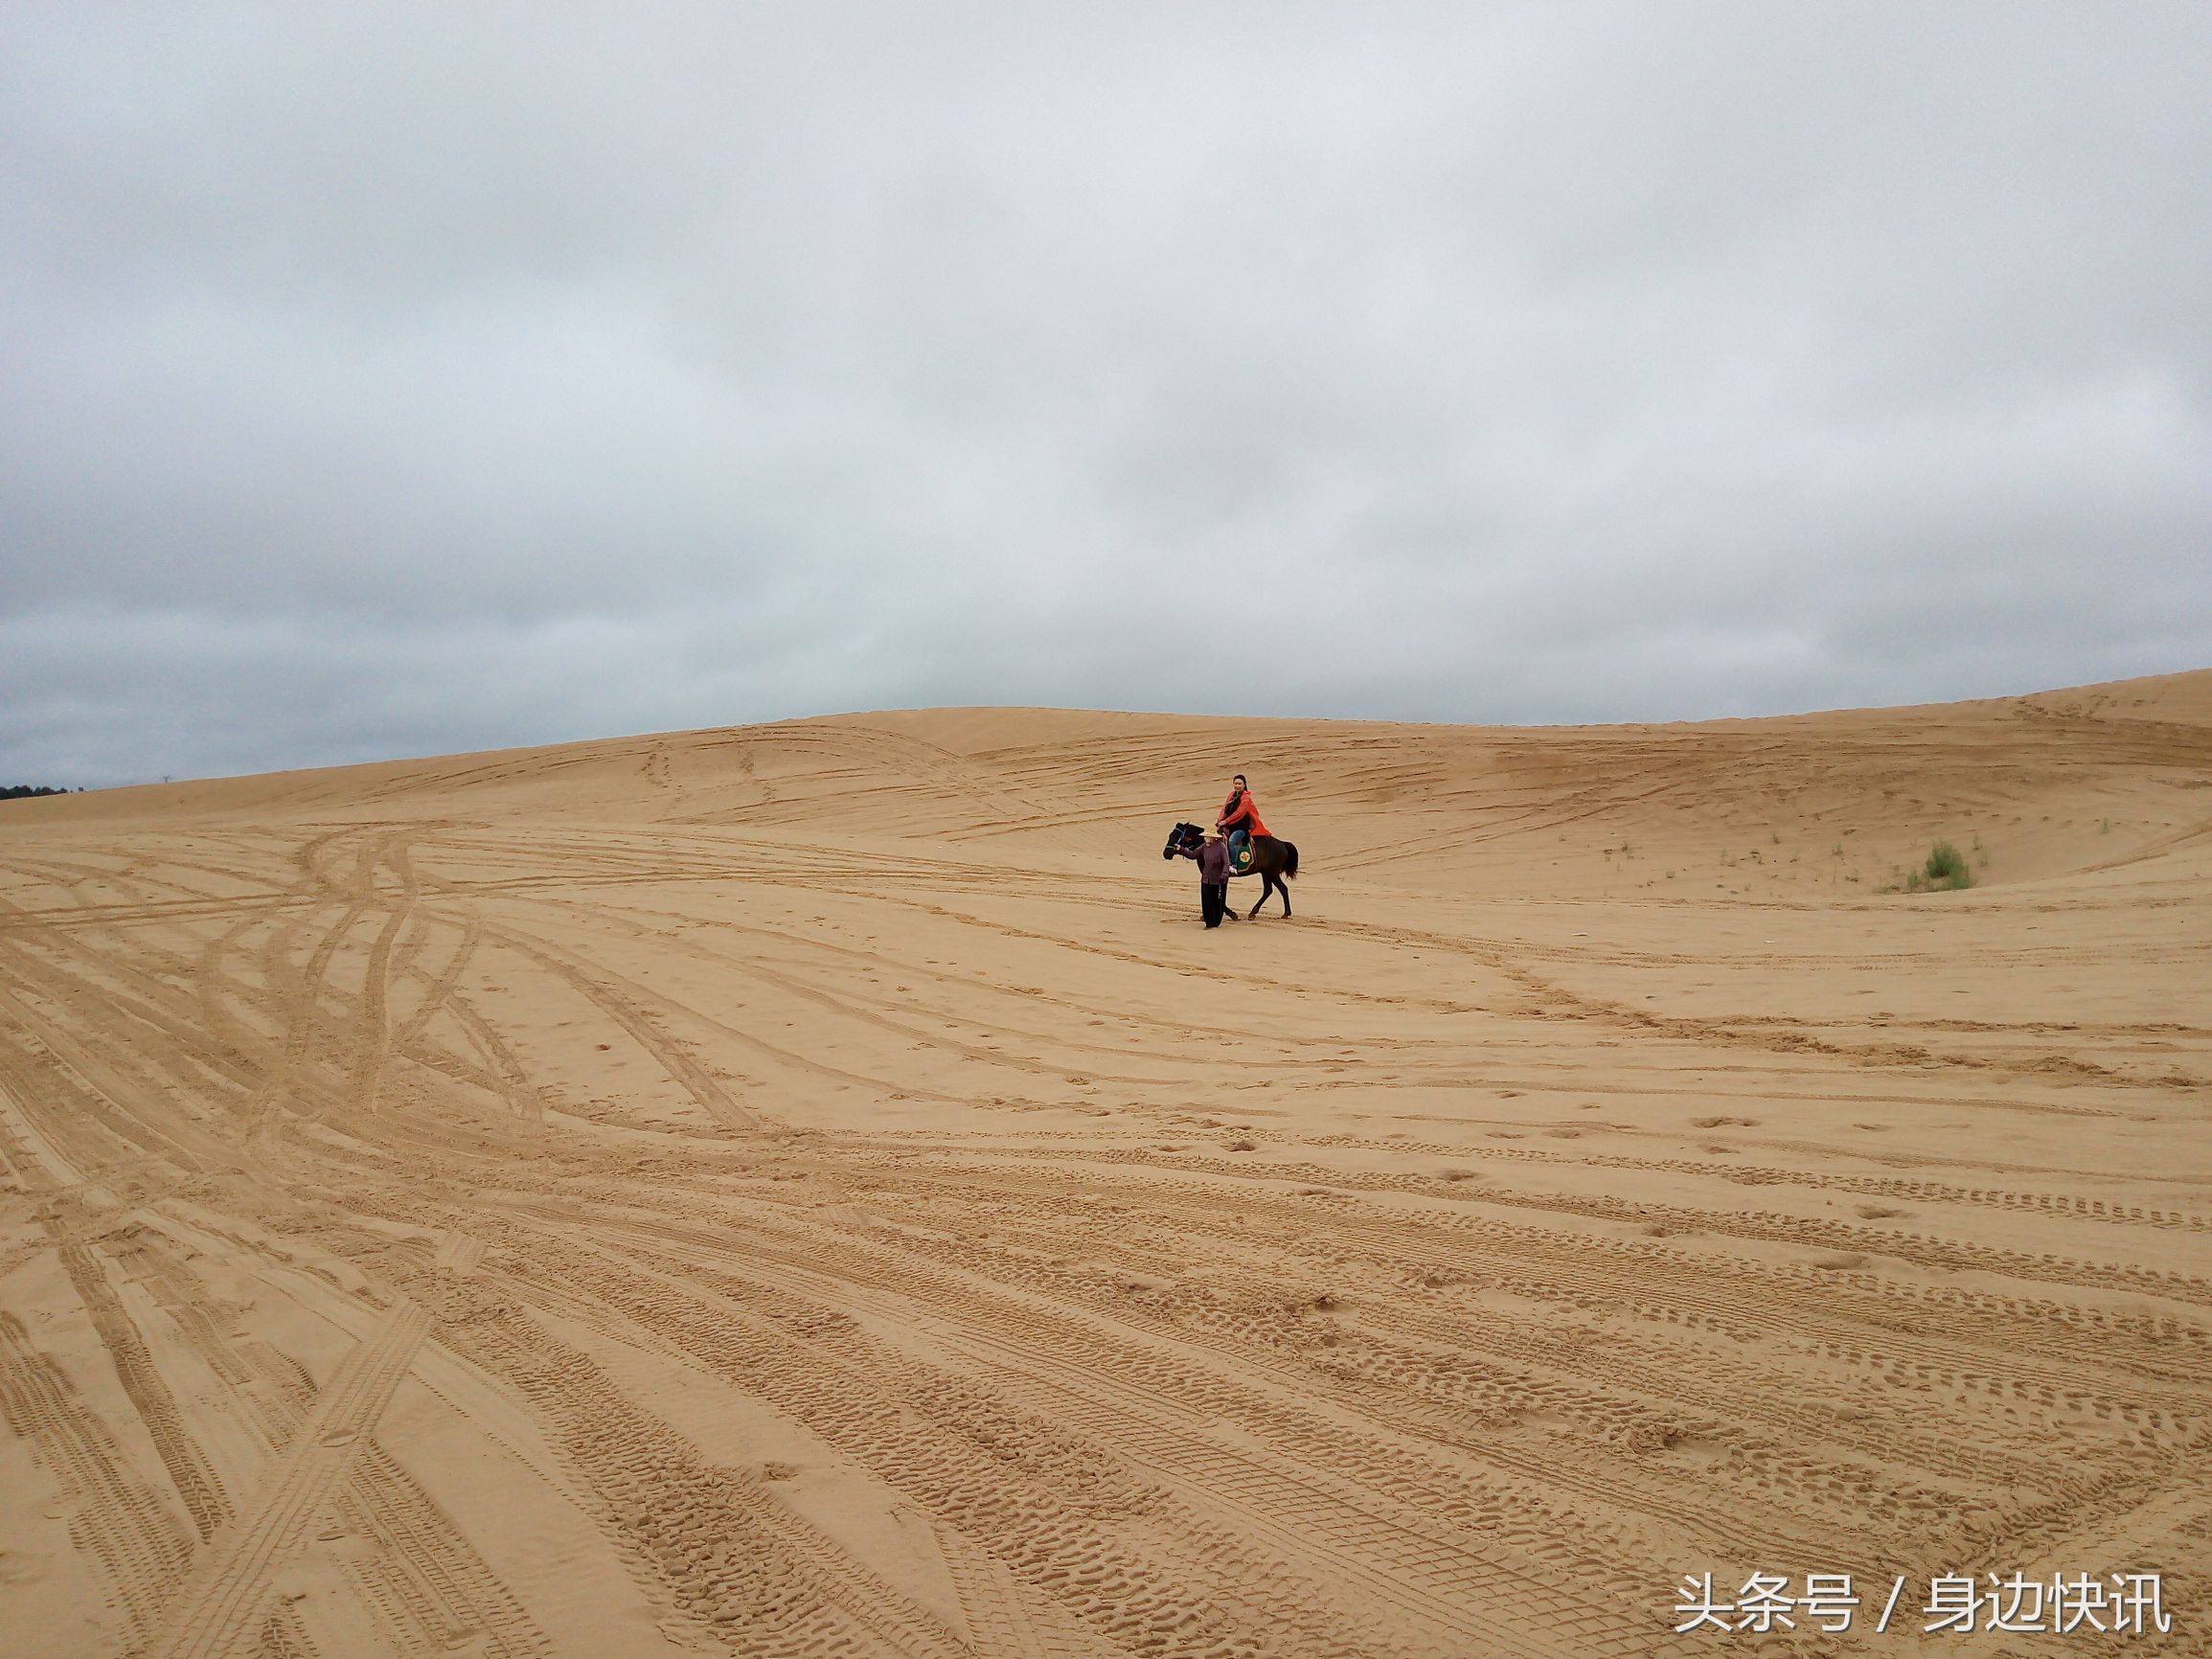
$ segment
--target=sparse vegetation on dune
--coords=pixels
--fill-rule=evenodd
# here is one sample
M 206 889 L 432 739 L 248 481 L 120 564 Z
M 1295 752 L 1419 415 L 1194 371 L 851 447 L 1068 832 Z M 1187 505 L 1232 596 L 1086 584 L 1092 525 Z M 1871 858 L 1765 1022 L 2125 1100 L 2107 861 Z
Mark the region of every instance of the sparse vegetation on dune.
M 1965 855 L 1952 844 L 1945 839 L 1934 843 L 1922 866 L 1906 875 L 1901 890 L 1911 893 L 1962 890 L 1973 886 L 1975 878 Z

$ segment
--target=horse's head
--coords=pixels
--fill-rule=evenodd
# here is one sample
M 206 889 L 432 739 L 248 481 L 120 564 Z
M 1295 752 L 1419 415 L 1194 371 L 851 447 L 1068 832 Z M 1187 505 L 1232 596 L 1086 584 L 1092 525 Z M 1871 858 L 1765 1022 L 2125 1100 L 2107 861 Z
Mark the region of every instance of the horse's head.
M 1163 859 L 1173 859 L 1183 848 L 1199 846 L 1203 842 L 1204 831 L 1197 825 L 1185 822 L 1176 824 L 1171 830 L 1163 851 Z

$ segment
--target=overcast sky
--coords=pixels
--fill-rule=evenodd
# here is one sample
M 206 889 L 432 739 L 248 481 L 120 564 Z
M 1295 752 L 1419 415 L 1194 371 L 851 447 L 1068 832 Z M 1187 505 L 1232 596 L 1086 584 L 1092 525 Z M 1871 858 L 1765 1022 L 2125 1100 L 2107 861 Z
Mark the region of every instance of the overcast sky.
M 1954 698 L 2212 664 L 2212 5 L 1059 6 L 0 6 L 0 781 L 94 785 L 897 706 L 997 703 L 1515 722 L 1684 717 Z

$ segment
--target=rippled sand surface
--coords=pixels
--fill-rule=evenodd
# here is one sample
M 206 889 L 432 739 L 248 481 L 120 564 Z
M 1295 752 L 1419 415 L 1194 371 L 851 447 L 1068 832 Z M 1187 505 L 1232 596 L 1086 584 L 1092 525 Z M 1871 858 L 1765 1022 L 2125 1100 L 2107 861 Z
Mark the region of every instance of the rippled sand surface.
M 982 710 L 858 716 L 0 805 L 0 1644 L 38 1655 L 1538 1655 L 1991 1650 L 1919 1630 L 1929 1574 L 2160 1572 L 2174 1653 L 2212 1638 L 2212 673 L 1984 703 L 1687 726 L 1514 730 Z M 1301 855 L 1294 914 L 1199 928 L 1194 867 L 1158 853 L 1175 818 L 1210 819 L 1234 770 Z M 1731 1589 L 1751 1574 L 1849 1573 L 1876 1606 L 1900 1573 L 1914 1602 L 1886 1636 L 1674 1634 L 1683 1574 Z M 1974 865 L 1972 892 L 1885 892 L 1942 837 Z M 2148 1651 L 2082 1628 L 2051 1651 Z

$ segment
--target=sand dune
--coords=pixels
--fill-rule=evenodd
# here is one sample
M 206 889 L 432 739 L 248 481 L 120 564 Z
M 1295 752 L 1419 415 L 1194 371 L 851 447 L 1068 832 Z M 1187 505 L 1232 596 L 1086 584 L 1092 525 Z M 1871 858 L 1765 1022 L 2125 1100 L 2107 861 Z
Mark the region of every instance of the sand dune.
M 1635 1655 L 1724 1652 L 2212 1652 L 2212 671 L 1983 703 L 1699 725 L 1515 730 L 995 710 L 856 716 L 0 804 L 0 1629 L 22 1654 Z M 1931 1574 L 2161 1573 L 2166 1637 L 1923 1635 Z M 1294 916 L 1199 929 L 1193 867 L 1158 856 L 1173 819 L 1209 816 L 1236 769 L 1302 856 Z M 1731 1590 L 1751 1574 L 1852 1573 L 1865 1602 L 1853 1633 L 1675 1634 L 1685 1573 Z M 1887 892 L 1940 836 L 1975 860 L 1971 892 Z M 1886 1635 L 1866 1631 L 1898 1574 L 1908 1597 Z

